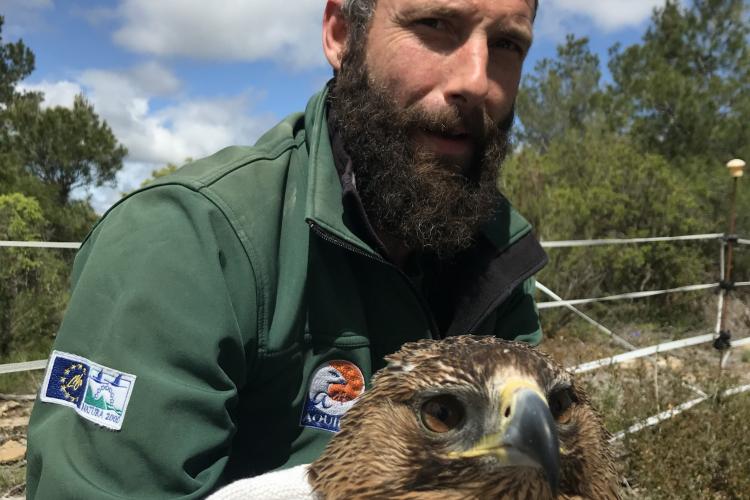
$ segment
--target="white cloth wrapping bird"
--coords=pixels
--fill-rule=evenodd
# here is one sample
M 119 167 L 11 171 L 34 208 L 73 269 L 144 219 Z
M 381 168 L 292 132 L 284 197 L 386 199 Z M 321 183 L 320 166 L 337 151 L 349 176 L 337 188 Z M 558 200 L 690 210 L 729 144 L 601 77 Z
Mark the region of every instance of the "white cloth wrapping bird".
M 275 500 L 318 500 L 322 498 L 312 492 L 312 488 L 307 479 L 308 465 L 300 465 L 292 468 L 268 473 L 254 477 L 236 481 L 220 489 L 205 499 L 208 500 L 248 500 L 252 499 Z

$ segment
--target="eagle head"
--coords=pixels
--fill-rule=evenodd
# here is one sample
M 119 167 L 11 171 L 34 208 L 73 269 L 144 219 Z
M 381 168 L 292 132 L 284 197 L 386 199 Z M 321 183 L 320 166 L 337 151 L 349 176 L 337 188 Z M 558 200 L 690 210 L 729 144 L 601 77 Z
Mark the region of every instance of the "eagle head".
M 619 499 L 616 475 L 608 445 L 608 434 L 581 388 L 576 385 L 570 374 L 547 356 L 523 343 L 469 335 L 437 341 L 427 340 L 405 344 L 400 351 L 387 357 L 388 365 L 374 376 L 372 389 L 361 396 L 341 421 L 341 431 L 333 437 L 323 454 L 309 467 L 308 478 L 315 492 L 327 500 L 343 498 L 436 499 L 483 499 L 498 498 L 520 500 L 563 498 Z

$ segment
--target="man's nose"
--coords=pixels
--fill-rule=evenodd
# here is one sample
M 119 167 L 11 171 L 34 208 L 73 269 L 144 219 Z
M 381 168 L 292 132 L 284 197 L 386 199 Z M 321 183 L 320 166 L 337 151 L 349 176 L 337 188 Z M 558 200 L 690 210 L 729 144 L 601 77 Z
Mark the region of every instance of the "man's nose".
M 446 101 L 451 104 L 461 107 L 471 108 L 481 106 L 489 92 L 488 63 L 489 51 L 486 39 L 480 36 L 468 38 L 462 45 L 453 52 L 450 63 L 446 69 L 446 84 L 444 92 Z

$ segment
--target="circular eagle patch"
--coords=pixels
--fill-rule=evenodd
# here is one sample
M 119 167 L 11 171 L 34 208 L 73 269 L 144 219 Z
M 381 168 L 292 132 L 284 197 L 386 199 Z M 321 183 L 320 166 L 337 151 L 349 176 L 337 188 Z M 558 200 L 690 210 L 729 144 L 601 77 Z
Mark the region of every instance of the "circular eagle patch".
M 360 369 L 350 361 L 334 360 L 320 365 L 312 374 L 305 404 L 300 422 L 302 426 L 321 429 L 337 433 L 340 429 L 340 419 L 353 405 L 355 401 L 365 390 L 365 379 Z

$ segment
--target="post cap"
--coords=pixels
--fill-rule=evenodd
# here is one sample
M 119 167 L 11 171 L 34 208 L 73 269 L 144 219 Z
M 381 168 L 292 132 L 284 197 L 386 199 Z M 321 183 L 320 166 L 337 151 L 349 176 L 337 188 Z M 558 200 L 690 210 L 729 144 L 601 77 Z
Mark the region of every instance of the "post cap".
M 729 170 L 731 177 L 739 177 L 743 176 L 743 170 L 746 165 L 745 161 L 738 159 L 734 159 L 730 161 L 726 165 Z

